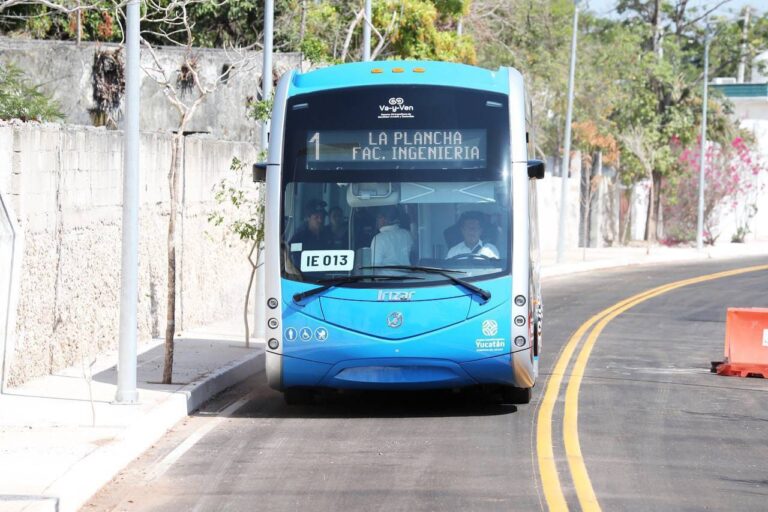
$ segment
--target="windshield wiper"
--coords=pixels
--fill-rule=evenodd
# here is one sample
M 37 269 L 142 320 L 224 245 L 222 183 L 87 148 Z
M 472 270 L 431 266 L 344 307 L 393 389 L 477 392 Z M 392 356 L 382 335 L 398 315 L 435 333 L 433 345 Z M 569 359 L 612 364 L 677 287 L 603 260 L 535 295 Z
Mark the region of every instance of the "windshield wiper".
M 357 282 L 370 279 L 375 280 L 423 280 L 423 278 L 406 276 L 376 275 L 354 275 L 337 278 L 317 281 L 323 285 L 293 295 L 293 300 L 297 303 L 307 298 L 323 292 L 331 288 L 345 284 Z
M 447 269 L 443 269 L 432 267 L 419 266 L 401 265 L 387 265 L 385 266 L 380 266 L 360 267 L 363 269 L 390 269 L 397 270 L 418 271 L 442 275 L 454 283 L 463 287 L 482 297 L 486 303 L 491 297 L 491 292 L 478 287 L 469 282 L 458 278 L 449 273 L 464 273 L 463 271 L 459 271 Z

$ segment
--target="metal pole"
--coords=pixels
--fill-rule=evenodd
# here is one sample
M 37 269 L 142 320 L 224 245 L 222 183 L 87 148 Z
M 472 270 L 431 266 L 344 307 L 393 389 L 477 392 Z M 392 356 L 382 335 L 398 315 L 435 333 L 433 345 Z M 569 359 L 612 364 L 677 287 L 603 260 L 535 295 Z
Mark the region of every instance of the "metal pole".
M 138 399 L 137 384 L 137 353 L 138 251 L 139 163 L 139 115 L 140 101 L 139 0 L 129 0 L 126 9 L 126 86 L 123 187 L 122 247 L 121 260 L 121 297 L 120 308 L 119 341 L 116 402 L 124 404 L 136 403 Z
M 363 29 L 363 43 L 362 41 L 363 49 L 363 61 L 370 61 L 371 59 L 370 45 L 371 37 L 371 0 L 365 0 L 364 22 Z
M 562 165 L 562 181 L 560 208 L 559 231 L 557 249 L 557 263 L 562 263 L 564 259 L 566 241 L 567 223 L 567 199 L 568 177 L 570 165 L 571 130 L 575 72 L 578 24 L 578 0 L 574 2 L 574 11 L 570 63 L 569 75 L 568 96 L 565 130 L 565 138 L 564 151 Z
M 263 60 L 262 71 L 262 99 L 266 101 L 270 100 L 272 95 L 272 76 L 273 66 L 272 62 L 273 42 L 274 0 L 265 0 Z M 265 276 L 263 248 L 259 249 L 260 258 L 257 262 L 256 282 L 254 288 L 254 338 L 263 339 L 266 334 Z M 261 152 L 265 152 L 268 147 L 269 127 L 270 121 L 265 119 L 262 123 L 260 147 Z M 264 184 L 260 184 L 260 195 L 265 193 Z
M 737 83 L 744 83 L 746 62 L 747 58 L 747 45 L 750 16 L 750 7 L 746 6 L 743 10 L 743 23 L 741 39 L 739 62 L 737 69 Z
M 705 37 L 704 68 L 702 116 L 701 132 L 699 182 L 698 214 L 697 231 L 697 248 L 699 251 L 703 249 L 703 232 L 704 210 L 705 172 L 706 137 L 707 131 L 707 113 L 708 91 L 708 69 L 710 38 L 709 26 L 708 20 Z

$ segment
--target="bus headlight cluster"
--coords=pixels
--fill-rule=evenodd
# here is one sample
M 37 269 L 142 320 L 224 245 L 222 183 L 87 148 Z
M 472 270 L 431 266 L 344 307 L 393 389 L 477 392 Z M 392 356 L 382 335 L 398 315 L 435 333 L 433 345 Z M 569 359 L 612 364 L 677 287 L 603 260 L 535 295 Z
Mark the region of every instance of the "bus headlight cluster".
M 279 347 L 279 343 L 277 339 L 273 338 L 270 338 L 268 342 L 268 347 L 273 350 L 275 350 Z
M 520 315 L 516 317 L 515 317 L 514 321 L 515 325 L 519 327 L 525 325 L 525 323 L 526 321 L 524 316 Z
M 270 328 L 273 329 L 277 329 L 279 325 L 279 323 L 277 319 L 275 318 L 270 318 L 267 323 Z
M 518 347 L 523 347 L 526 343 L 526 338 L 522 336 L 517 336 L 514 340 L 514 344 Z
M 278 300 L 275 298 L 273 297 L 268 299 L 267 304 L 270 309 L 276 309 L 278 306 Z

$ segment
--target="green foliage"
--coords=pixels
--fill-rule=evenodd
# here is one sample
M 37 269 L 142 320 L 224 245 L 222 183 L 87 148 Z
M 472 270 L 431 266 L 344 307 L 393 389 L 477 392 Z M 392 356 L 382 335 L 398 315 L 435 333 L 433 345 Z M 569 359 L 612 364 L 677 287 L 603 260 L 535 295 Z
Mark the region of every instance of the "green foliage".
M 373 2 L 374 12 L 372 43 L 374 48 L 380 43 L 376 31 L 385 38 L 379 58 L 420 58 L 474 63 L 476 58 L 473 40 L 468 36 L 459 37 L 456 33 L 458 19 L 469 14 L 470 0 L 378 0 Z M 275 49 L 284 52 L 302 52 L 312 63 L 337 63 L 344 53 L 347 60 L 357 60 L 362 52 L 362 22 L 352 25 L 362 7 L 360 0 L 276 0 L 275 5 Z M 192 28 L 193 45 L 202 47 L 249 46 L 262 42 L 263 2 L 256 0 L 225 0 L 221 2 L 156 0 L 153 4 L 142 3 L 142 36 L 152 45 L 168 44 L 168 40 L 160 35 L 178 33 L 182 27 L 169 19 L 185 13 Z M 7 8 L 0 17 L 0 33 L 25 35 L 42 39 L 72 40 L 77 38 L 77 15 L 52 10 L 44 4 L 31 3 Z M 123 14 L 112 0 L 84 0 L 82 5 L 89 8 L 80 11 L 83 40 L 120 42 L 122 38 Z M 168 12 L 157 10 L 155 4 Z
M 264 122 L 270 119 L 274 100 L 274 97 L 266 100 L 252 100 L 247 103 L 248 113 L 248 117 L 249 117 L 260 122 Z
M 24 121 L 50 121 L 59 120 L 64 117 L 55 101 L 39 90 L 39 86 L 30 85 L 21 70 L 13 65 L 4 66 L 0 63 L 0 119 L 6 120 L 17 119 Z
M 232 161 L 230 167 L 231 174 L 220 181 L 214 188 L 214 198 L 218 206 L 216 210 L 209 214 L 208 221 L 215 226 L 222 226 L 229 232 L 235 235 L 241 240 L 251 242 L 260 245 L 264 239 L 264 226 L 263 222 L 264 208 L 264 197 L 258 197 L 255 187 L 245 185 L 249 177 L 248 169 L 242 161 L 235 157 Z
M 445 16 L 456 18 L 469 14 L 470 2 L 466 0 L 434 0 L 435 6 L 438 12 Z
M 456 25 L 460 17 L 469 11 L 469 0 L 378 0 L 372 3 L 372 50 L 376 49 L 383 37 L 382 47 L 376 59 L 431 59 L 474 63 L 476 59 L 472 38 L 456 36 Z M 302 2 L 298 0 L 284 0 L 276 22 L 279 27 L 279 44 L 286 49 L 301 51 L 307 59 L 314 63 L 338 63 L 344 60 L 358 60 L 362 52 L 362 21 L 355 22 L 362 8 L 362 2 L 355 0 L 323 0 L 319 2 Z
M 435 2 L 428 0 L 385 0 L 376 3 L 373 15 L 374 24 L 378 27 L 386 27 L 394 13 L 396 21 L 393 32 L 389 39 L 389 56 L 397 58 L 411 59 L 439 60 L 470 63 L 475 63 L 477 59 L 472 39 L 468 36 L 459 37 L 454 30 L 439 30 L 437 26 L 441 15 L 455 16 L 457 7 L 463 8 L 463 2 Z M 442 12 L 439 7 L 450 9 Z
M 224 2 L 199 2 L 191 3 L 189 7 L 189 16 L 194 25 L 195 45 L 205 47 L 246 46 L 261 42 L 260 38 L 263 25 L 262 1 L 256 0 L 228 0 Z
M 315 64 L 319 64 L 331 60 L 329 56 L 330 53 L 326 43 L 316 36 L 311 35 L 304 37 L 304 39 L 300 44 L 300 50 L 306 59 Z
M 12 6 L 3 11 L 0 20 L 0 33 L 15 35 L 23 35 L 38 39 L 78 40 L 78 16 L 80 20 L 80 40 L 89 41 L 120 42 L 123 37 L 122 28 L 124 24 L 119 23 L 120 14 L 112 0 L 91 0 L 80 3 L 84 8 L 79 11 L 71 12 L 64 12 L 53 9 L 42 3 L 31 3 Z

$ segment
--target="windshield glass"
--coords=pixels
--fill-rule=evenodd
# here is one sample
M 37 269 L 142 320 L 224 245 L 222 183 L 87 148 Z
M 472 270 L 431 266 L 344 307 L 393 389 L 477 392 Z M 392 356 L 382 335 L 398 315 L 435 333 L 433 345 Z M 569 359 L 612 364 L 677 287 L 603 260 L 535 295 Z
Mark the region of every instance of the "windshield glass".
M 283 168 L 282 264 L 284 278 L 315 283 L 346 276 L 370 274 L 396 276 L 414 276 L 410 270 L 364 268 L 397 265 L 424 266 L 461 271 L 454 274 L 462 279 L 485 278 L 509 272 L 511 208 L 507 159 L 508 124 L 507 99 L 502 95 L 465 89 L 410 87 L 382 87 L 326 92 L 292 98 L 288 103 Z M 424 284 L 447 280 L 438 273 L 420 273 Z M 363 280 L 354 285 L 381 287 L 385 283 Z M 397 286 L 398 279 L 385 282 Z

